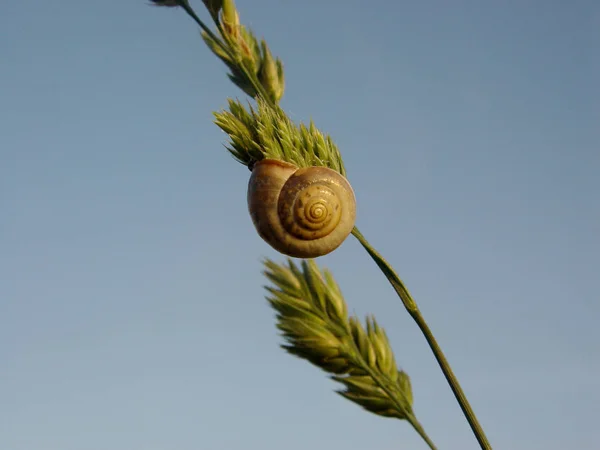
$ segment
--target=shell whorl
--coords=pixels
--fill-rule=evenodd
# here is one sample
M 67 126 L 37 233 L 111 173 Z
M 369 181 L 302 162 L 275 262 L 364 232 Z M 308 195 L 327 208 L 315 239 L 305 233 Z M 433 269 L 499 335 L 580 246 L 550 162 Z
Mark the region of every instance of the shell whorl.
M 323 167 L 299 168 L 289 163 L 267 159 L 256 163 L 253 168 L 248 187 L 248 205 L 252 220 L 260 236 L 274 248 L 280 252 L 289 256 L 304 258 L 312 258 L 327 254 L 339 247 L 353 229 L 356 215 L 356 204 L 353 191 L 347 180 L 336 171 Z

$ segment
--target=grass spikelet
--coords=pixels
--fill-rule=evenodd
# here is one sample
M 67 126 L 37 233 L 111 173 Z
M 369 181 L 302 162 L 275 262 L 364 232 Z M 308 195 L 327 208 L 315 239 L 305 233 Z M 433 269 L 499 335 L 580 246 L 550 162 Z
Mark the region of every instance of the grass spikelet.
M 423 437 L 424 431 L 413 413 L 413 399 L 409 376 L 405 372 L 398 370 L 388 338 L 373 316 L 367 317 L 365 328 L 356 316 L 348 316 L 346 303 L 338 286 L 330 272 L 326 270 L 321 271 L 314 260 L 306 260 L 298 265 L 288 258 L 287 264 L 278 264 L 268 259 L 264 262 L 265 267 L 264 274 L 272 285 L 266 287 L 268 301 L 276 312 L 277 328 L 281 330 L 285 342 L 282 346 L 287 352 L 306 360 L 330 374 L 332 379 L 343 385 L 337 392 L 345 398 L 359 405 L 366 410 L 379 416 L 407 420 Z M 433 444 L 426 438 L 432 449 Z

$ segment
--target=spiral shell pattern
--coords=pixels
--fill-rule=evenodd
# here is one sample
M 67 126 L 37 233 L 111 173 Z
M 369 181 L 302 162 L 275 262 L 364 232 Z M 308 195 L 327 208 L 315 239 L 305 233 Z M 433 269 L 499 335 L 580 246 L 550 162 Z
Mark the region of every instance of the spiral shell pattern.
M 295 257 L 312 258 L 327 254 L 339 247 L 353 229 L 356 216 L 356 204 L 353 191 L 347 180 L 334 170 L 323 167 L 300 168 L 285 162 L 266 159 L 255 164 L 249 183 L 248 194 L 248 205 L 252 220 L 260 236 L 274 248 L 284 254 Z

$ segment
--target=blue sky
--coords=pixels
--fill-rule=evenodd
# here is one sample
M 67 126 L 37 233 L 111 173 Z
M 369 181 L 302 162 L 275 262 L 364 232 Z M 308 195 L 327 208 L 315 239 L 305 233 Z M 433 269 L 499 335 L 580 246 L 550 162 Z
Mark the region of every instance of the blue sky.
M 0 4 L 0 447 L 4 450 L 188 450 L 426 448 L 408 424 L 372 416 L 332 392 L 338 386 L 314 366 L 285 354 L 264 296 L 261 257 L 284 259 L 257 237 L 244 203 L 249 172 L 224 151 L 225 136 L 212 122 L 212 112 L 225 107 L 227 97 L 245 98 L 227 79 L 225 67 L 205 47 L 194 24 L 181 11 L 155 8 L 140 2 L 24 1 Z M 598 274 L 600 252 L 600 3 L 592 1 L 405 1 L 399 2 L 238 0 L 242 21 L 265 39 L 285 64 L 287 88 L 282 105 L 295 121 L 313 121 L 339 145 L 358 200 L 358 227 L 400 272 L 445 351 L 495 449 L 598 449 L 600 352 Z M 388 284 L 356 240 L 349 238 L 336 252 L 318 260 L 335 274 L 353 314 L 373 313 L 388 332 L 398 363 L 412 379 L 416 414 L 441 450 L 478 447 L 427 345 Z M 208 19 L 200 1 L 194 2 L 199 15 Z

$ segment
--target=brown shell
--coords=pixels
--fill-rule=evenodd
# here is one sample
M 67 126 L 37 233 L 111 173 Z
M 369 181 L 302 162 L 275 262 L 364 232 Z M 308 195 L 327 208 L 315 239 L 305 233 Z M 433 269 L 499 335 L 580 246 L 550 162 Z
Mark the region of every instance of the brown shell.
M 255 164 L 249 182 L 247 199 L 251 218 L 260 236 L 275 249 L 286 255 L 301 258 L 312 258 L 325 255 L 339 247 L 353 229 L 356 216 L 356 203 L 353 191 L 347 180 L 339 173 L 331 169 L 323 167 L 312 167 L 300 169 L 292 164 L 280 161 L 265 159 Z

